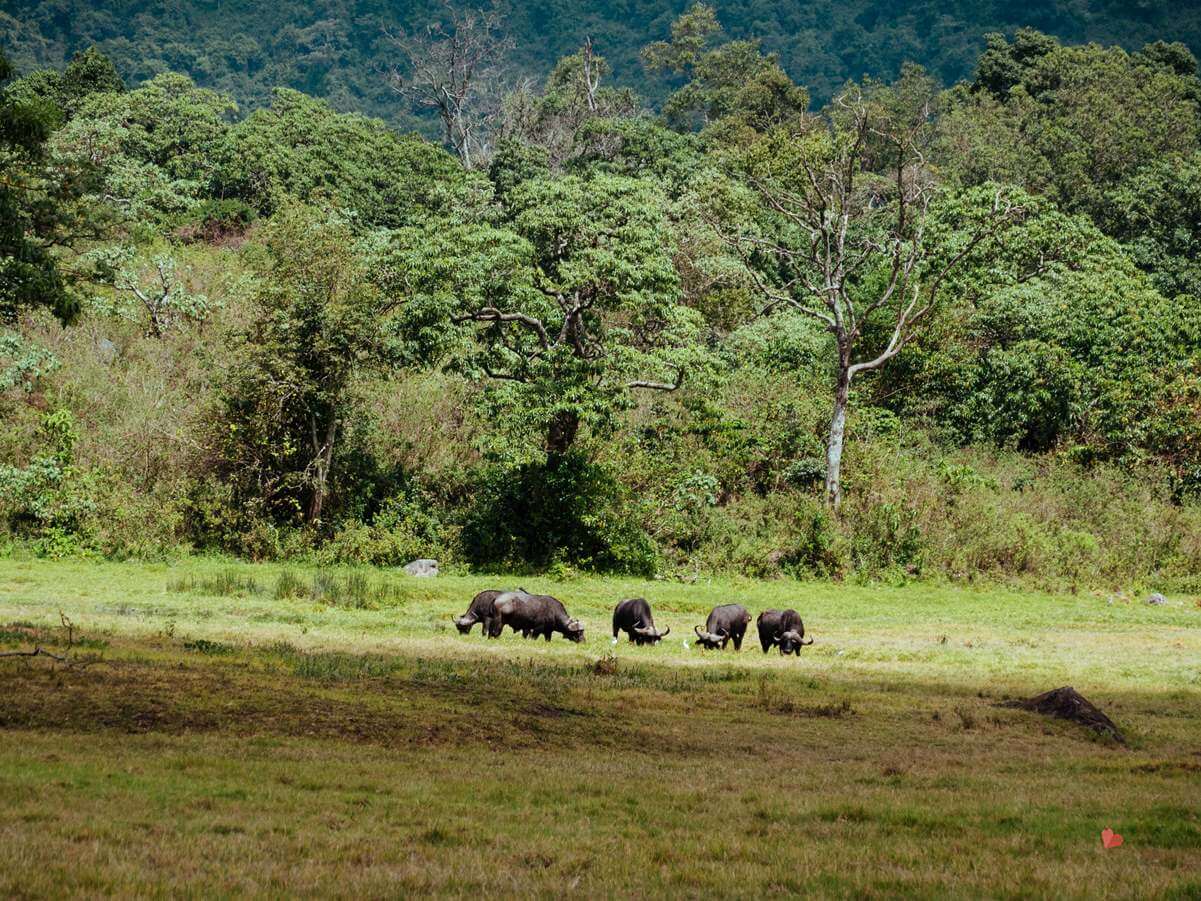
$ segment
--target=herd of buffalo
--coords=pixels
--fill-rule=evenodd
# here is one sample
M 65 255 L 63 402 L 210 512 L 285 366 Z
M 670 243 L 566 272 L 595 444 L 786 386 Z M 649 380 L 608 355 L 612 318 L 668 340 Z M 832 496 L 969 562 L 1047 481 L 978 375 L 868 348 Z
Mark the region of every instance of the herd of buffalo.
M 531 594 L 520 588 L 512 591 L 485 590 L 476 595 L 465 613 L 453 619 L 460 634 L 467 634 L 478 622 L 487 638 L 498 638 L 506 626 L 528 638 L 544 637 L 548 641 L 555 632 L 575 642 L 584 641 L 584 627 L 578 620 L 570 616 L 560 601 L 548 595 Z M 704 629 L 694 625 L 697 643 L 705 649 L 724 649 L 732 641 L 736 650 L 740 650 L 751 617 L 746 608 L 738 604 L 714 606 L 707 619 Z M 803 646 L 814 643 L 812 638 L 806 640 L 803 622 L 795 610 L 764 610 L 757 619 L 759 637 L 764 654 L 777 646 L 783 655 L 799 654 Z M 629 640 L 639 645 L 656 643 L 670 634 L 670 628 L 660 631 L 656 628 L 649 603 L 643 598 L 622 600 L 614 609 L 612 623 L 613 639 L 624 631 Z

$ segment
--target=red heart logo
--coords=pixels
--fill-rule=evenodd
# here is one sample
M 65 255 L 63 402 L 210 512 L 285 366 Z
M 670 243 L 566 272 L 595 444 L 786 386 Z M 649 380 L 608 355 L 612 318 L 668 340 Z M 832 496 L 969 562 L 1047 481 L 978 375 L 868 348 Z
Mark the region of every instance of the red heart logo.
M 1124 840 L 1122 836 L 1111 829 L 1107 827 L 1101 833 L 1102 844 L 1105 849 L 1115 848 L 1122 845 Z

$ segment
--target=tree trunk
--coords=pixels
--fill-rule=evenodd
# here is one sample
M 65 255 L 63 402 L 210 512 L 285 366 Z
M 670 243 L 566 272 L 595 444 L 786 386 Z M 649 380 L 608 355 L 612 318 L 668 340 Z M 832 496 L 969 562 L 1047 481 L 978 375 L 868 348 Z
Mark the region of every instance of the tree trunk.
M 322 513 L 324 498 L 326 492 L 325 477 L 324 473 L 319 470 L 315 482 L 308 511 L 307 520 L 310 524 L 317 523 L 320 519 Z
M 315 420 L 309 418 L 314 440 L 315 462 L 314 486 L 308 510 L 307 521 L 311 524 L 319 522 L 323 509 L 324 501 L 328 491 L 328 476 L 331 465 L 338 420 L 332 417 L 327 429 L 324 445 L 318 446 L 316 439 L 317 434 Z
M 845 437 L 846 412 L 849 398 L 850 378 L 849 368 L 844 364 L 840 366 L 831 419 L 827 455 L 827 468 L 825 485 L 827 501 L 832 508 L 836 509 L 841 505 L 842 496 L 840 480 L 842 455 Z
M 548 464 L 553 464 L 566 455 L 574 443 L 576 438 L 580 422 L 578 413 L 573 410 L 560 410 L 553 415 L 549 424 L 547 438 L 547 448 Z

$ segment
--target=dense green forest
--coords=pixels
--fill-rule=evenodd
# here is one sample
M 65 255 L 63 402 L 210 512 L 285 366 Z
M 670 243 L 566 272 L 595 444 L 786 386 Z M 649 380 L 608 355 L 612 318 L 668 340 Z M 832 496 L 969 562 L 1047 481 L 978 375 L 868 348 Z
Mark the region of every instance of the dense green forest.
M 531 6 L 516 14 L 451 11 L 451 27 L 397 39 L 405 70 L 388 101 L 345 80 L 372 55 L 340 33 L 376 42 L 383 19 L 356 9 L 322 20 L 340 63 L 298 83 L 335 101 L 265 83 L 298 84 L 292 50 L 247 49 L 241 77 L 205 36 L 233 42 L 247 5 L 206 4 L 190 28 L 189 55 L 171 55 L 186 20 L 125 9 L 109 14 L 64 3 L 16 16 L 0 101 L 0 541 L 41 555 L 157 556 L 191 550 L 395 565 L 421 555 L 479 569 L 582 569 L 691 577 L 703 572 L 836 577 L 998 579 L 1062 586 L 1200 583 L 1201 533 L 1201 79 L 1188 46 L 1156 39 L 1136 47 L 1067 43 L 1028 27 L 975 48 L 975 24 L 939 38 L 913 12 L 897 19 L 841 8 L 855 53 L 813 55 L 772 35 L 810 41 L 815 20 L 781 6 L 766 18 L 698 5 L 677 16 L 623 7 L 626 31 L 614 59 L 586 16 L 538 49 L 565 53 L 540 83 L 514 83 L 509 75 L 535 58 L 519 37 L 541 25 Z M 1075 35 L 1172 35 L 1151 3 L 1133 13 L 1074 5 L 1048 23 Z M 433 141 L 337 106 L 380 110 L 395 102 L 399 118 L 425 116 Z M 1008 24 L 1034 13 L 973 3 L 972 21 Z M 268 20 L 248 30 L 296 46 L 298 32 Z M 949 87 L 906 56 L 967 77 Z M 75 50 L 76 35 L 98 40 L 56 67 L 29 69 Z M 894 37 L 900 27 L 924 35 L 937 54 Z M 654 102 L 632 88 L 660 78 L 666 86 Z M 843 83 L 864 66 L 890 75 Z
M 370 0 L 258 3 L 247 0 L 191 0 L 175 3 L 122 0 L 100 3 L 77 0 L 8 0 L 0 5 L 0 46 L 19 71 L 63 66 L 74 53 L 95 45 L 113 61 L 121 75 L 132 84 L 170 70 L 186 74 L 202 86 L 218 89 L 249 110 L 266 104 L 274 87 L 290 87 L 329 100 L 337 110 L 369 113 L 399 125 L 412 124 L 384 75 L 400 61 L 390 34 L 419 28 L 446 14 L 436 0 Z M 921 63 L 947 85 L 971 75 L 986 34 L 1030 26 L 1074 44 L 1092 41 L 1135 49 L 1154 40 L 1182 41 L 1196 51 L 1201 48 L 1201 12 L 1187 4 L 1148 0 L 1135 3 L 1116 0 L 852 0 L 836 3 L 825 0 L 725 0 L 716 10 L 730 37 L 760 39 L 766 51 L 778 54 L 785 71 L 819 100 L 827 100 L 847 79 L 896 77 L 904 61 Z M 666 35 L 670 22 L 684 10 L 684 0 L 582 3 L 575 0 L 507 3 L 504 23 L 515 44 L 509 76 L 544 78 L 559 58 L 574 51 L 589 35 L 613 66 L 616 80 L 659 102 L 678 83 L 648 74 L 639 63 L 641 47 Z

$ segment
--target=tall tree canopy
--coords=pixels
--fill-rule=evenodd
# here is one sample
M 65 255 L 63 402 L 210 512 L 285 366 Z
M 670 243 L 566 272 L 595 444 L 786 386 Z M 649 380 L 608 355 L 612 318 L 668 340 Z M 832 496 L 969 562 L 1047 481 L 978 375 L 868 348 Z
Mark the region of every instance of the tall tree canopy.
M 605 426 L 635 390 L 675 390 L 698 358 L 699 317 L 681 303 L 661 194 L 648 181 L 602 174 L 590 177 L 534 178 L 510 190 L 501 222 L 452 226 L 436 221 L 426 228 L 396 234 L 396 289 L 411 296 L 406 308 L 441 349 L 465 340 L 464 354 L 453 362 L 463 373 L 491 381 L 490 398 L 513 425 L 508 435 L 527 433 L 554 458 L 570 451 L 582 425 Z

